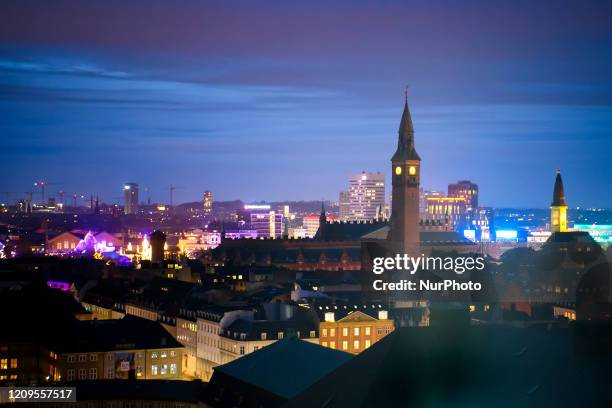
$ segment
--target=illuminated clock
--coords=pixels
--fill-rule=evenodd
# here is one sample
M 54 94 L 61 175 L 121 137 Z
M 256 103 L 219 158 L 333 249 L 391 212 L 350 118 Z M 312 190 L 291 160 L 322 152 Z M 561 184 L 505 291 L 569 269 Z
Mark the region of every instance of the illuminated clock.
M 402 168 L 399 166 L 398 165 L 395 169 L 395 173 L 398 177 L 399 176 L 402 174 Z
M 409 174 L 411 175 L 415 175 L 416 173 L 416 167 L 414 166 L 410 166 L 409 169 Z

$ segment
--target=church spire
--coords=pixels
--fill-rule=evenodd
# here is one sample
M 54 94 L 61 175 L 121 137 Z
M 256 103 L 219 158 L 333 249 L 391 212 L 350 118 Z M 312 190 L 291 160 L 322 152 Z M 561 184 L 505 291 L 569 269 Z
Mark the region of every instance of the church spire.
M 414 130 L 410 112 L 407 101 L 407 89 L 406 87 L 405 103 L 398 134 L 398 144 L 397 149 L 391 160 L 421 160 L 415 148 L 414 139 Z
M 557 173 L 554 186 L 553 197 L 552 201 L 551 206 L 567 206 L 566 201 L 563 183 L 560 171 L 560 169 L 557 169 Z

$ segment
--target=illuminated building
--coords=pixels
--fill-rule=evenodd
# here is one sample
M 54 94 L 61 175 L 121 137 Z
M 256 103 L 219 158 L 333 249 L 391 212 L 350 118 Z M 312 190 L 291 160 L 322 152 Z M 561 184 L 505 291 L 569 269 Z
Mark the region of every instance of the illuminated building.
M 588 232 L 591 237 L 598 243 L 612 244 L 612 225 L 608 225 L 588 224 L 575 224 L 573 230 L 578 231 Z
M 264 212 L 254 212 L 250 214 L 250 222 L 251 228 L 257 231 L 257 236 L 260 237 L 281 238 L 283 231 L 283 222 L 284 218 L 282 213 L 278 213 L 272 210 Z
M 149 262 L 152 258 L 152 249 L 150 243 L 146 234 L 145 234 L 142 241 L 141 248 L 141 255 L 140 259 L 143 260 L 149 260 Z
M 127 215 L 134 214 L 138 214 L 139 192 L 139 187 L 137 183 L 125 183 L 123 188 L 124 192 L 124 213 Z
M 371 173 L 361 172 L 363 173 L 351 175 L 349 179 L 349 214 L 348 219 L 367 221 L 375 219 L 380 208 L 384 207 L 385 187 L 385 176 L 381 173 Z
M 390 240 L 398 251 L 407 252 L 408 246 L 414 246 L 420 243 L 419 211 L 420 169 L 421 160 L 415 148 L 414 129 L 406 98 L 399 129 L 397 149 L 391 159 L 392 165 L 392 208 L 390 224 Z
M 553 191 L 553 199 L 551 204 L 550 227 L 550 232 L 563 232 L 567 231 L 567 207 L 566 200 L 562 178 L 558 168 Z
M 319 330 L 320 332 L 319 344 L 323 346 L 347 352 L 354 354 L 358 354 L 372 345 L 394 330 L 394 321 L 388 318 L 388 311 L 377 308 L 359 307 L 349 308 L 342 308 L 335 306 L 320 306 L 319 314 L 323 314 L 324 319 L 320 324 Z
M 206 217 L 210 217 L 212 213 L 213 197 L 213 196 L 211 191 L 205 191 L 203 197 L 203 206 L 204 216 Z
M 320 215 L 311 214 L 311 215 L 304 216 L 303 221 L 303 226 L 306 230 L 306 237 L 313 238 L 316 234 L 319 228 L 320 224 Z M 326 220 L 332 222 L 336 220 L 336 217 L 330 215 L 326 215 Z
M 427 210 L 425 216 L 426 220 L 432 220 L 439 221 L 449 226 L 450 228 L 455 229 L 459 223 L 466 210 L 466 202 L 464 197 L 429 197 L 427 200 Z
M 210 231 L 194 230 L 192 231 L 183 233 L 179 239 L 178 244 L 180 253 L 190 258 L 196 257 L 201 253 L 216 248 L 221 242 L 221 233 L 217 231 Z
M 439 191 L 431 190 L 421 190 L 420 193 L 419 212 L 422 219 L 426 219 L 427 209 L 427 198 L 435 198 L 444 197 L 444 193 Z
M 341 191 L 339 194 L 339 218 L 341 221 L 345 221 L 350 219 L 350 195 L 348 191 Z
M 460 180 L 456 183 L 448 184 L 448 192 L 447 197 L 453 197 L 464 198 L 466 205 L 466 210 L 471 211 L 478 208 L 478 185 L 468 180 Z

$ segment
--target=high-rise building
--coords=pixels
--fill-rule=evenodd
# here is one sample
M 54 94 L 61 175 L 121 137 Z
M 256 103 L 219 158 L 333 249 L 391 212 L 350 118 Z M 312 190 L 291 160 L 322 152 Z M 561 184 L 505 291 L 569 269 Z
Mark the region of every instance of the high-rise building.
M 466 203 L 466 211 L 472 211 L 478 209 L 478 185 L 468 180 L 460 180 L 456 183 L 448 184 L 448 197 L 464 198 Z
M 420 199 L 419 206 L 420 218 L 424 219 L 427 218 L 427 214 L 428 204 L 427 200 L 430 198 L 435 198 L 444 197 L 444 193 L 440 191 L 430 190 L 424 190 L 420 189 Z
M 551 205 L 550 228 L 551 232 L 563 232 L 567 231 L 567 207 L 566 200 L 562 178 L 560 173 L 560 169 L 558 169 L 555 181 L 553 193 L 553 199 Z
M 349 180 L 349 220 L 371 220 L 375 219 L 380 209 L 384 207 L 385 187 L 385 177 L 383 173 L 369 173 L 364 172 L 352 175 Z
M 341 191 L 339 194 L 339 219 L 342 221 L 349 220 L 350 218 L 350 195 L 348 191 Z
M 420 242 L 419 211 L 419 204 L 420 168 L 421 160 L 415 148 L 414 131 L 411 117 L 406 98 L 405 104 L 398 133 L 398 144 L 397 149 L 391 159 L 392 165 L 392 206 L 390 238 L 396 249 L 406 252 L 411 248 L 418 246 Z
M 213 196 L 211 191 L 205 191 L 203 197 L 203 204 L 204 216 L 209 218 L 212 212 Z
M 437 221 L 451 229 L 456 229 L 466 211 L 466 200 L 462 197 L 427 197 L 427 210 L 424 218 L 427 220 L 432 220 Z
M 137 183 L 129 182 L 131 183 L 125 183 L 123 188 L 124 192 L 124 212 L 126 215 L 138 213 L 139 193 L 139 187 Z

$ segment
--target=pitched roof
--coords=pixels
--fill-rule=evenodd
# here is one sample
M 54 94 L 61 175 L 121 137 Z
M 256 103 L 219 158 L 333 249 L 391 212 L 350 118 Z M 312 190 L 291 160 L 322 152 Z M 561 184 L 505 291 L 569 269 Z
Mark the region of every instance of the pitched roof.
M 287 399 L 295 396 L 342 364 L 348 361 L 352 356 L 347 353 L 331 349 L 294 338 L 288 338 L 277 342 L 225 365 L 216 367 L 211 383 L 215 382 L 215 376 L 219 372 L 245 383 L 249 384 Z M 287 372 L 289 364 L 292 368 L 291 373 Z
M 562 406 L 608 405 L 601 400 L 610 399 L 608 378 L 612 360 L 610 353 L 593 358 L 576 352 L 572 332 L 568 330 L 522 329 L 497 326 L 474 326 L 452 331 L 441 328 L 400 328 L 338 368 L 289 402 L 287 407 L 434 406 Z

